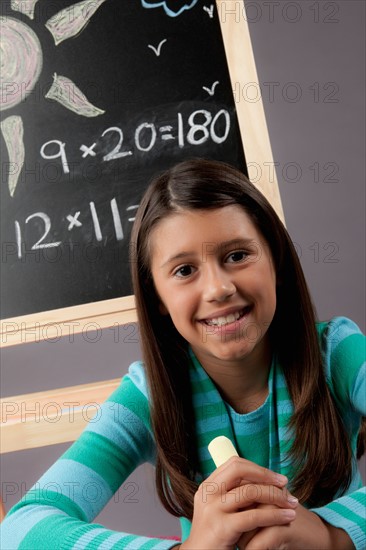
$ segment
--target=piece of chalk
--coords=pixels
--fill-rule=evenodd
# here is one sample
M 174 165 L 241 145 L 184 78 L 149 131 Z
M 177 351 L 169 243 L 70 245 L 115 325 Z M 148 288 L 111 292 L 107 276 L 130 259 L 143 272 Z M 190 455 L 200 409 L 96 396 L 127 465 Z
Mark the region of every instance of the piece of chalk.
M 230 439 L 225 436 L 218 436 L 212 440 L 208 446 L 209 452 L 217 468 L 220 466 L 233 456 L 239 456 L 233 444 Z

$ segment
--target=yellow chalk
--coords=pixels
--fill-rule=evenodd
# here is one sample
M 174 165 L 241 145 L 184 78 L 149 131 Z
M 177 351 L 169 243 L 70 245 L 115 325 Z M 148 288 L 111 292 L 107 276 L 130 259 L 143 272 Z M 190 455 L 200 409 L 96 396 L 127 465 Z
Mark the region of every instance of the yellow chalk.
M 212 458 L 215 463 L 216 467 L 220 466 L 230 458 L 233 456 L 239 456 L 233 444 L 230 439 L 225 436 L 218 436 L 212 440 L 208 446 L 209 453 L 210 453 Z

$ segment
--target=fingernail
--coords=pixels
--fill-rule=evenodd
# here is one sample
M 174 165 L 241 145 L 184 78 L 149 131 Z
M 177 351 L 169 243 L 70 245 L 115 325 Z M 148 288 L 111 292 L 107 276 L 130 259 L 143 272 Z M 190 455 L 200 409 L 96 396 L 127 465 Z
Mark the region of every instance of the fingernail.
M 288 482 L 288 478 L 285 476 L 281 474 L 276 474 L 275 477 L 277 483 L 282 485 L 283 484 L 287 484 Z
M 293 496 L 294 495 L 289 495 L 287 499 L 289 503 L 290 503 L 294 504 L 299 502 L 297 497 Z
M 295 510 L 294 510 L 286 509 L 288 510 L 283 510 L 282 514 L 285 519 L 291 520 L 295 518 L 296 517 L 296 513 Z

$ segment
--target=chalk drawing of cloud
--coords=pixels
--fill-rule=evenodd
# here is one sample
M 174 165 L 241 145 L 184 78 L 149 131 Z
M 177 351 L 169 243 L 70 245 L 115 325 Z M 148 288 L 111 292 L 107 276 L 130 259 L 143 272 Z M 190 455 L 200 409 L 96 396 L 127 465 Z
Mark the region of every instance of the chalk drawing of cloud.
M 142 6 L 145 8 L 154 8 L 163 7 L 167 15 L 174 17 L 178 16 L 186 10 L 188 10 L 194 7 L 199 0 L 142 0 Z

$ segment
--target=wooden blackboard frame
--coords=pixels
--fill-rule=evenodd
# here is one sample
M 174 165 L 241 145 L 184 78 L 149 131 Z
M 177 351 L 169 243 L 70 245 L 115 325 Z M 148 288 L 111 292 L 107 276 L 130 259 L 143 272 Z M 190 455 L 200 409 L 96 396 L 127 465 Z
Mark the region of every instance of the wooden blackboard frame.
M 258 78 L 248 25 L 245 14 L 244 0 L 215 0 L 219 17 L 230 77 L 233 89 L 237 88 L 240 92 L 236 102 L 237 116 L 250 179 L 261 190 L 271 203 L 283 221 L 284 219 L 278 184 L 275 171 L 271 182 L 267 181 L 264 175 L 268 172 L 264 169 L 270 163 L 273 167 L 273 156 L 262 101 L 260 97 L 255 102 L 242 93 L 247 83 L 259 87 Z M 137 320 L 133 296 L 107 300 L 5 319 L 0 322 L 0 347 L 3 347 L 46 340 L 53 341 L 73 334 L 136 322 Z

